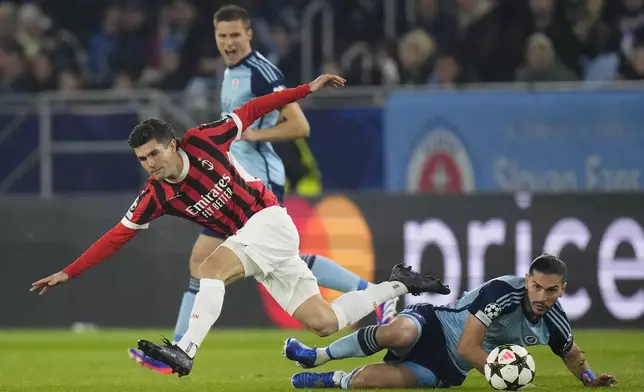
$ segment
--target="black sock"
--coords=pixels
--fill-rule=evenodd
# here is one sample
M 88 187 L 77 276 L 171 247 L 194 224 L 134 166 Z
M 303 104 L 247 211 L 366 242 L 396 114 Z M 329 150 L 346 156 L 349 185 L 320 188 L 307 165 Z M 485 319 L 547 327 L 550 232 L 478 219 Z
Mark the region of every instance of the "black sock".
M 362 350 L 367 356 L 372 355 L 382 350 L 382 349 L 378 344 L 376 338 L 376 333 L 379 326 L 366 326 L 368 327 L 361 328 L 358 332 L 358 341 Z
M 189 283 L 189 287 L 188 292 L 190 292 L 195 294 L 199 291 L 200 285 L 200 280 L 197 278 L 191 276 L 190 279 Z
M 307 254 L 303 254 L 299 256 L 307 263 L 309 269 L 311 269 L 312 268 L 315 261 L 316 257 L 315 255 Z

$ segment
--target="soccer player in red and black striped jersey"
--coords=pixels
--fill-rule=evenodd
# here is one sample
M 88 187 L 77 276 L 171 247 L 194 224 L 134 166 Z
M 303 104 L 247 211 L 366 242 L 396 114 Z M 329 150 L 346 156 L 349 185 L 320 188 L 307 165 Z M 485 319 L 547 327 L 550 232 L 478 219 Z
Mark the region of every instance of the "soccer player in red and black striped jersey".
M 322 75 L 309 84 L 276 92 L 253 100 L 220 120 L 191 129 L 178 141 L 169 123 L 156 119 L 145 120 L 134 128 L 128 141 L 142 165 L 152 176 L 119 224 L 103 236 L 73 263 L 61 271 L 33 283 L 31 290 L 43 294 L 52 287 L 80 274 L 117 251 L 153 220 L 163 215 L 175 215 L 212 229 L 227 238 L 200 266 L 200 290 L 197 294 L 187 332 L 176 344 L 157 345 L 145 340 L 139 341 L 139 348 L 151 358 L 165 363 L 180 375 L 187 375 L 191 370 L 194 355 L 222 310 L 226 284 L 251 276 L 264 285 L 268 291 L 287 312 L 318 335 L 325 336 L 354 323 L 371 313 L 378 304 L 407 293 L 418 294 L 425 292 L 449 293 L 449 288 L 433 277 L 422 276 L 401 265 L 395 266 L 390 280 L 360 291 L 346 293 L 331 304 L 321 297 L 316 279 L 299 255 L 299 235 L 291 218 L 279 204 L 275 195 L 259 180 L 248 175 L 229 153 L 231 143 L 239 138 L 246 128 L 263 115 L 315 92 L 326 86 L 341 87 L 346 81 L 336 75 Z

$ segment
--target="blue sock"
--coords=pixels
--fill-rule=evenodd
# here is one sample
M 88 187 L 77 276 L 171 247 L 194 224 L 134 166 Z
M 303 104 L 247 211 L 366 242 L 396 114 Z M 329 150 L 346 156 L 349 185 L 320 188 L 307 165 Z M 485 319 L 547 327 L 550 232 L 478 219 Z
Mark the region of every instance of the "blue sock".
M 335 341 L 326 348 L 326 354 L 332 359 L 338 359 L 369 356 L 378 352 L 382 349 L 378 344 L 376 340 L 376 333 L 379 326 L 367 326 L 353 333 Z
M 300 255 L 308 265 L 321 286 L 345 293 L 357 290 L 363 290 L 367 288 L 368 282 L 362 280 L 359 276 L 331 260 L 323 256 L 317 255 L 308 255 Z
M 184 293 L 175 327 L 174 336 L 174 341 L 178 342 L 183 336 L 188 329 L 191 312 L 196 298 L 196 294 L 199 290 L 199 279 L 190 276 L 189 290 Z

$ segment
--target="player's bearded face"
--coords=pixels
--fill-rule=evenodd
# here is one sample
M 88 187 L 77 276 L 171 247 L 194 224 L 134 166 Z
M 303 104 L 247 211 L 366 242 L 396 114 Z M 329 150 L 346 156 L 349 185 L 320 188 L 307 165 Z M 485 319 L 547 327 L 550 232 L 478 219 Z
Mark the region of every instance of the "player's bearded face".
M 214 24 L 215 32 L 215 37 L 218 49 L 227 66 L 236 64 L 251 52 L 252 30 L 241 20 L 233 21 L 221 21 Z
M 544 316 L 546 312 L 552 308 L 559 298 L 563 295 L 566 285 L 561 276 L 553 274 L 544 274 L 535 270 L 533 275 L 527 274 L 525 278 L 530 312 L 534 315 L 539 317 Z
M 172 141 L 168 143 L 162 143 L 155 140 L 152 140 L 147 143 L 139 147 L 134 149 L 136 155 L 144 169 L 153 177 L 158 180 L 171 179 L 176 178 L 180 172 L 180 168 L 177 163 L 181 158 L 177 158 L 176 149 L 176 141 Z

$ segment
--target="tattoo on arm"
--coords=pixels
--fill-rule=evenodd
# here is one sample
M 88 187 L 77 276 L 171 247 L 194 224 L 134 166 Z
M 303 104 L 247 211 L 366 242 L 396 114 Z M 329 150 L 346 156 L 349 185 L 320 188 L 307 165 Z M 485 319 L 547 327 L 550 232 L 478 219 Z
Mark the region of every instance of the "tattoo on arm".
M 588 368 L 588 364 L 586 358 L 584 354 L 586 352 L 580 350 L 578 346 L 574 345 L 570 351 L 563 358 L 564 361 L 569 370 L 577 377 L 579 378 L 584 371 Z

